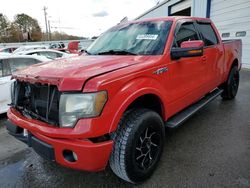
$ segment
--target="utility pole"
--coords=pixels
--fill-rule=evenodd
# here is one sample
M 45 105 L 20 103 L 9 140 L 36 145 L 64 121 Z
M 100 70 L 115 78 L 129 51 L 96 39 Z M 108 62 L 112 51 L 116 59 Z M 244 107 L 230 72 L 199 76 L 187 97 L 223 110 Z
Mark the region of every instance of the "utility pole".
M 49 35 L 49 39 L 51 42 L 51 31 L 50 20 L 48 20 L 48 25 Z
M 47 14 L 46 10 L 47 12 L 47 7 L 44 6 L 43 10 L 44 12 L 45 19 L 46 33 L 46 38 L 48 41 L 48 27 L 47 18 Z

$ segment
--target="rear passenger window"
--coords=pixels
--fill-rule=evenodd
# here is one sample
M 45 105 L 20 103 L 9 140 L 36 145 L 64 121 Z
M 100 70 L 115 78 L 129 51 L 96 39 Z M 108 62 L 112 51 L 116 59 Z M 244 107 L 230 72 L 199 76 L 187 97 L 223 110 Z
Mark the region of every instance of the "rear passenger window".
M 199 28 L 202 35 L 205 46 L 209 46 L 213 45 L 218 44 L 218 40 L 216 35 L 210 23 L 199 23 L 198 26 L 199 24 Z
M 193 23 L 186 23 L 182 24 L 177 34 L 175 41 L 174 47 L 180 47 L 182 42 L 187 41 L 199 40 L 199 38 L 194 26 Z

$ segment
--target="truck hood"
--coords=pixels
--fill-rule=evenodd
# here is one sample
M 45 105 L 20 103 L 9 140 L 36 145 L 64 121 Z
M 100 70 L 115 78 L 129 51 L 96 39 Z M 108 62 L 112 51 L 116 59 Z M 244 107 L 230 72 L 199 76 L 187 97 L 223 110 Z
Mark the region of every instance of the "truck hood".
M 44 63 L 37 64 L 17 72 L 13 74 L 13 78 L 24 81 L 27 81 L 33 83 L 38 83 L 56 85 L 58 86 L 59 91 L 78 91 L 82 90 L 84 84 L 87 80 L 96 76 L 100 75 L 117 70 L 145 61 L 146 56 L 84 56 L 71 57 L 73 58 L 62 59 Z

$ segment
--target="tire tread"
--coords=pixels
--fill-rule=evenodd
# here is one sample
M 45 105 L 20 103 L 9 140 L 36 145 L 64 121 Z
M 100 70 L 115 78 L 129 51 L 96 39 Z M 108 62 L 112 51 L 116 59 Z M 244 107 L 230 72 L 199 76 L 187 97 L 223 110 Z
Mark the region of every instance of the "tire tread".
M 114 141 L 114 145 L 109 162 L 112 170 L 117 176 L 124 180 L 129 182 L 134 183 L 129 177 L 126 171 L 125 159 L 126 157 L 126 151 L 125 151 L 127 143 L 129 142 L 129 137 L 132 130 L 132 127 L 136 125 L 137 122 L 143 114 L 149 111 L 151 111 L 147 109 L 132 109 L 125 112 L 125 113 L 120 121 L 118 125 L 118 130 L 113 133 L 111 137 Z

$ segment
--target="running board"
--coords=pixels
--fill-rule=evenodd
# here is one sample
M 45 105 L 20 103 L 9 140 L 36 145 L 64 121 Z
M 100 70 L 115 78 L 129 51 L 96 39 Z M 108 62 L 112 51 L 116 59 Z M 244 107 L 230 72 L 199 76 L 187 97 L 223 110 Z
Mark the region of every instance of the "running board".
M 206 95 L 201 99 L 197 102 L 186 108 L 172 117 L 167 121 L 165 122 L 165 126 L 171 128 L 175 128 L 182 124 L 183 123 L 189 118 L 193 115 L 199 110 L 207 104 L 213 100 L 223 92 L 223 90 L 217 89 L 215 89 L 210 93 Z

